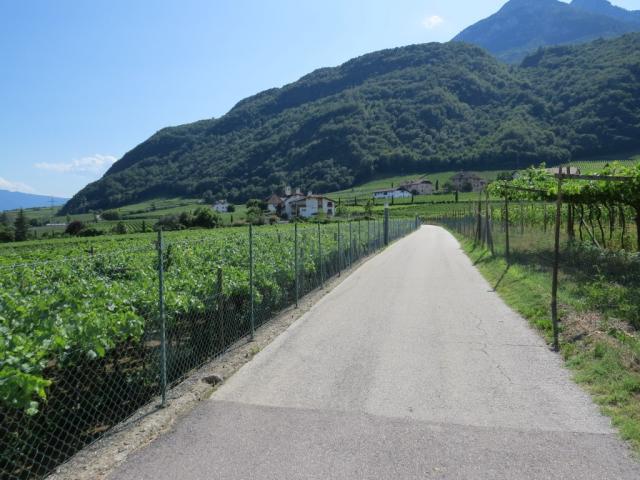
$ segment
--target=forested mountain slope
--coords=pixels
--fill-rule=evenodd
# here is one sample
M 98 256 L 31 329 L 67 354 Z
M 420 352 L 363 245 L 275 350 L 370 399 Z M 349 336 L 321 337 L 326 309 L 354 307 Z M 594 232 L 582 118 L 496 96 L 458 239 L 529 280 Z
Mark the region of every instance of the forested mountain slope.
M 516 167 L 542 161 L 555 163 L 577 156 L 620 151 L 640 147 L 640 34 L 630 34 L 617 39 L 578 46 L 545 49 L 526 59 L 520 67 L 508 67 L 480 48 L 457 42 L 424 44 L 370 53 L 335 68 L 320 69 L 283 88 L 269 90 L 241 101 L 225 116 L 161 130 L 126 154 L 100 180 L 85 187 L 65 206 L 65 213 L 102 209 L 162 196 L 195 196 L 207 192 L 236 201 L 265 196 L 287 183 L 318 191 L 336 191 L 381 173 L 408 173 L 415 171 Z

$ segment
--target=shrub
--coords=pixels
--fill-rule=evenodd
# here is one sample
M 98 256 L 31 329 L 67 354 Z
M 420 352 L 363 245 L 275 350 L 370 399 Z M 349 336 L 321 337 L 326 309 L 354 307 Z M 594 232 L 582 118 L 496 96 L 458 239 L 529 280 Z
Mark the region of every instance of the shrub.
M 109 210 L 102 212 L 101 219 L 114 221 L 115 220 L 120 220 L 121 216 L 119 211 L 115 210 Z
M 65 233 L 71 235 L 75 236 L 79 234 L 85 227 L 84 223 L 78 220 L 74 220 L 68 224 L 65 230 Z

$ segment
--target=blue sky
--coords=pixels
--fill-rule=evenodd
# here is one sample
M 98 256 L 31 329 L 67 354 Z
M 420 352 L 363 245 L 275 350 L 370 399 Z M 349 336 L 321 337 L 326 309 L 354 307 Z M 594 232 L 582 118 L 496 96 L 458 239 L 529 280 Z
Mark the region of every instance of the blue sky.
M 68 197 L 89 182 L 99 178 L 110 164 L 162 127 L 223 115 L 240 99 L 268 88 L 284 85 L 317 68 L 337 65 L 355 56 L 380 49 L 416 43 L 450 40 L 458 31 L 498 10 L 506 0 L 326 0 L 313 2 L 296 0 L 3 0 L 0 5 L 0 188 Z M 615 0 L 616 5 L 638 9 L 638 0 Z

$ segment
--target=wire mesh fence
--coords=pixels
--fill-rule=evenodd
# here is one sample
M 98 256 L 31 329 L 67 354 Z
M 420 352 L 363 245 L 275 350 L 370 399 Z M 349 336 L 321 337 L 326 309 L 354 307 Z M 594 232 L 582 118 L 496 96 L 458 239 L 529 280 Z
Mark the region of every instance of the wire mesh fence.
M 165 403 L 167 390 L 181 381 L 194 369 L 224 353 L 230 346 L 249 335 L 285 307 L 296 304 L 300 298 L 366 256 L 384 247 L 386 230 L 390 242 L 417 229 L 418 219 L 389 219 L 336 223 L 236 229 L 192 239 L 158 235 L 157 239 L 129 249 L 123 247 L 98 256 L 90 252 L 58 261 L 0 264 L 0 477 L 13 480 L 40 478 L 150 402 Z

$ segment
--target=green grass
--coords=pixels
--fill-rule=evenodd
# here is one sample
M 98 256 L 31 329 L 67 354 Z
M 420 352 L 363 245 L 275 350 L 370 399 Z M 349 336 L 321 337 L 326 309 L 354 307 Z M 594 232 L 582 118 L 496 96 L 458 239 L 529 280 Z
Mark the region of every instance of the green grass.
M 569 368 L 573 371 L 575 380 L 589 392 L 604 414 L 610 416 L 621 435 L 640 455 L 640 337 L 636 329 L 630 328 L 627 321 L 613 318 L 598 300 L 605 298 L 611 301 L 612 292 L 624 288 L 636 290 L 637 286 L 624 287 L 597 279 L 588 280 L 570 271 L 561 272 L 559 296 L 562 317 L 560 337 L 561 352 Z M 550 302 L 551 276 L 549 270 L 537 264 L 515 263 L 508 266 L 504 257 L 493 257 L 484 250 L 473 246 L 473 241 L 460 238 L 463 248 L 480 271 L 496 290 L 506 303 L 522 315 L 543 334 L 547 341 L 551 342 Z M 626 296 L 616 296 L 615 315 L 633 306 L 633 291 L 628 291 Z

